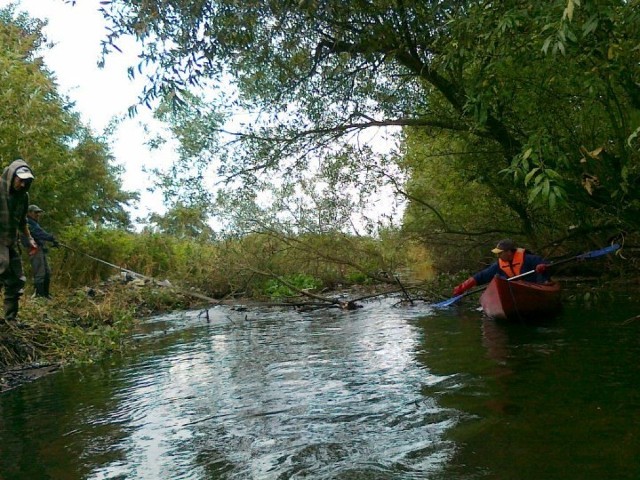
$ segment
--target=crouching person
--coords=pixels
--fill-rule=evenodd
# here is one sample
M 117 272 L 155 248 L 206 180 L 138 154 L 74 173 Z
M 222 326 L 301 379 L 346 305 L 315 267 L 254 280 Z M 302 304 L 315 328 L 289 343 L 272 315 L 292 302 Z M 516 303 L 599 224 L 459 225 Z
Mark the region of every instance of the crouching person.
M 5 168 L 0 178 L 0 287 L 4 288 L 4 322 L 16 322 L 19 306 L 19 300 L 23 293 L 26 280 L 23 270 L 18 241 L 20 233 L 25 236 L 30 249 L 30 253 L 37 251 L 37 246 L 29 231 L 26 218 L 29 201 L 28 191 L 34 178 L 33 172 L 24 160 L 18 159 Z

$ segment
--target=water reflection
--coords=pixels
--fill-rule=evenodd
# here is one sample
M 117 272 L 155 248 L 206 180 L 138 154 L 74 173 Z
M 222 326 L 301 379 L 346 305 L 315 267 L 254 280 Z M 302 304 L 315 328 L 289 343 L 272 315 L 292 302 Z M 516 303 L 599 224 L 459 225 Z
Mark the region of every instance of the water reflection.
M 388 301 L 354 313 L 336 312 L 302 316 L 291 312 L 260 312 L 229 322 L 228 312 L 212 313 L 210 324 L 192 317 L 164 319 L 163 334 L 130 358 L 103 368 L 69 371 L 41 383 L 42 390 L 30 384 L 1 400 L 10 405 L 20 392 L 64 402 L 64 419 L 54 427 L 41 420 L 51 407 L 34 401 L 24 417 L 9 415 L 15 422 L 15 432 L 24 438 L 28 424 L 41 426 L 48 443 L 60 446 L 56 452 L 36 452 L 37 466 L 11 465 L 5 456 L 2 471 L 18 478 L 44 478 L 58 460 L 71 478 L 201 479 L 210 478 L 421 478 L 442 468 L 453 448 L 442 436 L 456 420 L 432 398 L 421 395 L 421 384 L 441 380 L 416 359 L 415 352 L 421 350 L 421 328 L 406 319 L 428 313 L 394 309 Z M 28 446 L 27 442 L 8 437 L 2 429 L 0 444 Z M 61 453 L 75 450 L 73 457 Z
M 640 395 L 635 387 L 640 349 L 640 323 L 613 329 L 610 317 L 630 318 L 633 314 L 609 308 L 588 317 L 580 310 L 566 312 L 556 323 L 536 327 L 496 323 L 473 311 L 431 312 L 428 308 L 395 309 L 391 301 L 374 303 L 356 312 L 325 312 L 305 315 L 275 311 L 239 313 L 214 308 L 207 323 L 194 312 L 156 319 L 141 334 L 140 348 L 132 355 L 97 366 L 68 370 L 0 396 L 0 479 L 297 479 L 451 479 L 506 478 L 531 479 L 638 478 Z
M 465 412 L 456 428 L 449 431 L 448 435 L 458 447 L 440 478 L 462 478 L 575 479 L 598 478 L 635 479 L 640 476 L 640 442 L 636 434 L 640 425 L 639 394 L 632 377 L 639 372 L 638 363 L 628 364 L 628 356 L 639 353 L 638 328 L 634 332 L 619 330 L 617 319 L 629 317 L 625 310 L 638 308 L 634 305 L 615 303 L 602 308 L 586 310 L 578 306 L 568 307 L 560 319 L 538 326 L 505 324 L 483 319 L 479 332 L 481 349 L 468 349 L 468 341 L 451 346 L 451 353 L 464 350 L 469 364 L 457 366 L 457 381 L 445 392 L 440 392 L 441 404 Z

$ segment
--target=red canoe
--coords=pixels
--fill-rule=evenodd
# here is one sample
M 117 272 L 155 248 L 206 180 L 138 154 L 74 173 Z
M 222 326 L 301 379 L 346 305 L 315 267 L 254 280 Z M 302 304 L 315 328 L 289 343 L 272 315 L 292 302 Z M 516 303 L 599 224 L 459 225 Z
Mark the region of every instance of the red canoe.
M 510 281 L 496 276 L 490 283 L 480 298 L 480 303 L 485 313 L 493 318 L 513 320 L 532 319 L 543 319 L 557 313 L 561 309 L 560 284 L 553 282 L 542 284 L 533 283 L 520 280 Z

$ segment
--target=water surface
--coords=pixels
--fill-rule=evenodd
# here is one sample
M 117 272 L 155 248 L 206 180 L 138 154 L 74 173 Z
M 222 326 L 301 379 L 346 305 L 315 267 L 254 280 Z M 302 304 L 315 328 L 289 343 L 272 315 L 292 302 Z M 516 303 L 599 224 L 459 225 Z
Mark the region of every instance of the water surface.
M 640 313 L 638 305 L 625 297 L 598 306 L 568 306 L 560 317 L 537 326 L 499 323 L 485 318 L 469 304 L 441 312 L 424 306 L 396 308 L 394 300 L 374 301 L 355 312 L 322 311 L 311 314 L 269 310 L 241 312 L 218 307 L 209 311 L 209 320 L 195 311 L 151 319 L 140 331 L 134 353 L 97 365 L 69 369 L 0 395 L 0 479 L 562 479 L 640 479 L 640 394 L 637 388 L 640 366 L 640 321 L 623 322 Z

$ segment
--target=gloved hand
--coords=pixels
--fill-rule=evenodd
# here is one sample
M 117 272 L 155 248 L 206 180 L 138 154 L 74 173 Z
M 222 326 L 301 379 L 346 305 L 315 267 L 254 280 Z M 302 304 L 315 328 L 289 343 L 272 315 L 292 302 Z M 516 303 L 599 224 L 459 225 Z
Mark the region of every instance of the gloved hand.
M 546 264 L 538 264 L 535 268 L 536 273 L 541 274 L 545 274 L 546 270 L 547 272 L 548 265 Z
M 453 291 L 453 295 L 456 296 L 461 294 L 473 287 L 477 285 L 476 281 L 473 277 L 469 277 L 469 278 L 459 285 L 455 287 Z

